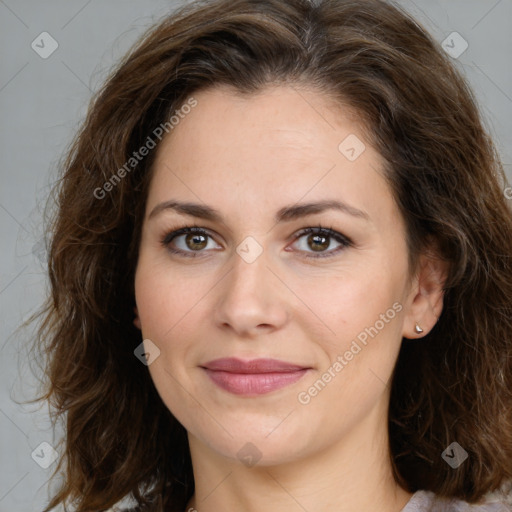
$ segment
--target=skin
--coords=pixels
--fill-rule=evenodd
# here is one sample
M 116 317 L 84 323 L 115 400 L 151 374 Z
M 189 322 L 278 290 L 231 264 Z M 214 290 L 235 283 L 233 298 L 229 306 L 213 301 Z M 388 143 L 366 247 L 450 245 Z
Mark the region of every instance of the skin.
M 212 512 L 221 510 L 262 511 L 303 510 L 353 512 L 363 510 L 400 511 L 411 497 L 394 482 L 389 461 L 387 418 L 390 379 L 402 341 L 427 335 L 441 313 L 445 270 L 437 260 L 422 255 L 418 269 L 408 274 L 404 222 L 381 172 L 382 158 L 365 140 L 355 115 L 314 90 L 277 85 L 243 98 L 224 86 L 195 93 L 198 104 L 160 144 L 148 197 L 135 280 L 136 304 L 134 323 L 161 352 L 148 368 L 163 402 L 187 430 L 197 490 L 185 509 Z M 220 357 L 275 358 L 312 368 L 299 382 L 258 397 L 235 396 L 214 385 L 199 365 Z M 371 326 L 398 301 L 401 309 L 307 405 L 298 402 L 298 393 L 308 390 L 349 347 L 358 334 Z M 284 206 L 327 199 L 341 200 L 368 214 L 369 221 L 332 209 L 276 224 L 274 214 Z M 206 204 L 220 211 L 223 221 L 211 221 L 167 210 L 148 218 L 155 205 L 171 199 Z M 197 224 L 212 235 L 203 242 L 180 236 L 169 245 L 196 254 L 196 258 L 174 255 L 160 242 L 171 230 Z M 334 254 L 340 243 L 331 237 L 318 251 L 313 235 L 299 235 L 301 229 L 321 225 L 349 237 L 354 244 Z M 352 162 L 337 147 L 351 133 L 363 141 L 367 148 Z M 250 264 L 235 250 L 248 235 L 257 241 L 263 252 Z M 236 454 L 245 446 L 258 461 L 250 467 Z M 424 329 L 422 335 L 414 332 L 416 322 Z M 323 252 L 333 256 L 307 259 Z

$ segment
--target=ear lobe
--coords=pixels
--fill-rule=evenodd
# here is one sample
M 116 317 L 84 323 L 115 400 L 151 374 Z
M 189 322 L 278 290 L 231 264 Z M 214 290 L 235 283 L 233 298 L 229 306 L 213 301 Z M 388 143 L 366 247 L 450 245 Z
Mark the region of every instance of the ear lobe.
M 140 330 L 141 330 L 141 324 L 140 319 L 138 315 L 138 311 L 137 307 L 134 307 L 134 311 L 135 315 L 133 322 L 134 325 Z
M 411 287 L 410 301 L 408 305 L 408 311 L 404 320 L 403 337 L 411 339 L 416 339 L 425 336 L 435 325 L 442 312 L 444 299 L 444 285 L 448 276 L 449 268 L 449 263 L 438 256 L 439 255 L 421 255 L 419 265 L 419 269 Z M 416 328 L 416 323 L 424 331 L 419 333 Z

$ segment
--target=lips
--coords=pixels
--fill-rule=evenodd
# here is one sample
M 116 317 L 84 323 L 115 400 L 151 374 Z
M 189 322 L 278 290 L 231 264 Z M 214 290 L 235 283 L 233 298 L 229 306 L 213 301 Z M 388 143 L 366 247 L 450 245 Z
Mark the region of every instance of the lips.
M 244 361 L 236 358 L 222 358 L 208 362 L 203 366 L 211 370 L 250 374 L 280 372 L 278 373 L 291 372 L 307 368 L 306 367 L 274 359 L 256 359 L 248 361 Z
M 234 358 L 223 358 L 211 361 L 202 366 L 209 378 L 220 388 L 231 393 L 238 395 L 254 396 L 271 392 L 289 385 L 302 378 L 311 368 L 274 359 L 257 359 L 246 361 Z

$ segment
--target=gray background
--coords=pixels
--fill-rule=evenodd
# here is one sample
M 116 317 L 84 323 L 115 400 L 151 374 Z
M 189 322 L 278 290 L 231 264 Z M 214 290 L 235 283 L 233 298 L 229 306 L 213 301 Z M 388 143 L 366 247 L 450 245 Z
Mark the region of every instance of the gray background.
M 89 100 L 116 59 L 122 56 L 143 30 L 181 2 L 160 0 L 112 0 L 108 2 L 95 0 L 45 0 L 0 0 L 0 159 L 0 223 L 1 241 L 0 264 L 0 432 L 0 512 L 19 512 L 40 511 L 47 500 L 47 482 L 56 464 L 44 469 L 34 461 L 48 456 L 48 447 L 39 447 L 43 441 L 55 447 L 58 436 L 51 431 L 45 406 L 23 404 L 33 396 L 36 388 L 24 351 L 31 332 L 16 332 L 17 326 L 40 305 L 47 288 L 41 243 L 42 209 L 50 187 L 55 180 L 58 161 L 83 117 Z M 487 125 L 498 146 L 510 181 L 512 174 L 512 0 L 452 0 L 448 1 L 402 0 L 402 4 L 421 21 L 440 43 L 452 32 L 458 32 L 470 46 L 455 61 L 473 86 Z M 45 30 L 58 42 L 58 49 L 45 60 L 31 48 L 32 42 Z

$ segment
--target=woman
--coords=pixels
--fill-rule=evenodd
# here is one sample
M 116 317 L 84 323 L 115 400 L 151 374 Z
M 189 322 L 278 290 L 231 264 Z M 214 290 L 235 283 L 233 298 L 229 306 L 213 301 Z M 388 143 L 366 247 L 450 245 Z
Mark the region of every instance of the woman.
M 128 496 L 137 510 L 208 512 L 222 510 L 314 510 L 407 512 L 440 510 L 505 511 L 505 503 L 483 503 L 484 497 L 512 480 L 512 220 L 502 165 L 482 122 L 471 91 L 435 42 L 406 13 L 380 0 L 216 0 L 189 4 L 151 29 L 118 67 L 94 101 L 66 161 L 53 223 L 49 267 L 52 293 L 45 308 L 39 343 L 48 362 L 46 396 L 66 425 L 61 487 L 46 509 L 68 503 L 78 511 L 106 510 Z

